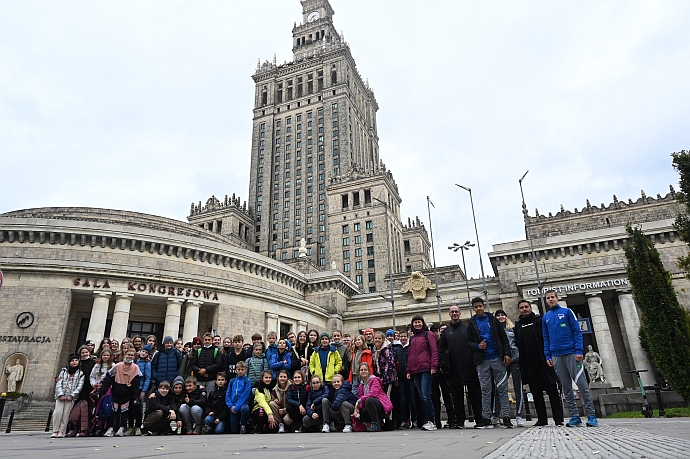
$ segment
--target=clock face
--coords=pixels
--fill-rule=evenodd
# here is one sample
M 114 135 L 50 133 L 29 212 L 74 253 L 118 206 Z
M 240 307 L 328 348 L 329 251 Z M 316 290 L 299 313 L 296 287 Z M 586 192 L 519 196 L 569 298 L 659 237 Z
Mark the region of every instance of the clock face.
M 320 15 L 318 11 L 314 11 L 308 15 L 308 22 L 312 22 L 320 18 Z

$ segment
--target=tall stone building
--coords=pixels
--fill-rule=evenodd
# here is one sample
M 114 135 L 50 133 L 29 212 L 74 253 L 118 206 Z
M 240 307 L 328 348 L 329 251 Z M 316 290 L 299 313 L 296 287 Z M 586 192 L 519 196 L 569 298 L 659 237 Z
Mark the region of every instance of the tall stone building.
M 390 239 L 393 273 L 403 272 L 406 268 L 417 270 L 428 266 L 428 244 L 423 233 L 412 231 L 408 237 L 420 251 L 404 261 L 405 250 L 400 212 L 401 199 L 392 176 L 380 160 L 376 119 L 378 107 L 374 93 L 359 73 L 349 47 L 333 25 L 334 11 L 328 0 L 302 0 L 303 22 L 293 28 L 293 61 L 278 65 L 276 61 L 259 64 L 253 77 L 256 85 L 254 111 L 248 213 L 254 218 L 253 249 L 258 253 L 284 261 L 297 257 L 301 238 L 307 240 L 307 257 L 323 269 L 331 269 L 333 265 L 350 277 L 366 292 L 384 290 L 384 280 L 389 275 L 388 244 Z

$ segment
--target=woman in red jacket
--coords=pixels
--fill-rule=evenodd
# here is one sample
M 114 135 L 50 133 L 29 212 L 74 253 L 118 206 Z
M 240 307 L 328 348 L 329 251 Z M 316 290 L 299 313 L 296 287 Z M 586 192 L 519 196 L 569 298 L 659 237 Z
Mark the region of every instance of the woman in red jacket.
M 358 388 L 358 399 L 355 405 L 355 410 L 353 414 L 356 418 L 360 418 L 364 422 L 369 422 L 367 429 L 368 432 L 379 432 L 383 429 L 381 423 L 385 421 L 393 409 L 392 402 L 383 390 L 380 379 L 372 374 L 371 369 L 368 363 L 364 362 L 359 364 L 359 374 L 361 381 Z
M 421 429 L 432 431 L 438 429 L 434 423 L 435 415 L 433 403 L 431 397 L 431 392 L 433 376 L 436 372 L 438 365 L 438 355 L 436 339 L 433 333 L 429 331 L 424 319 L 421 315 L 416 315 L 412 317 L 411 326 L 411 331 L 413 334 L 409 341 L 408 353 L 407 374 L 407 379 L 413 379 L 421 398 L 424 415 L 426 422 Z

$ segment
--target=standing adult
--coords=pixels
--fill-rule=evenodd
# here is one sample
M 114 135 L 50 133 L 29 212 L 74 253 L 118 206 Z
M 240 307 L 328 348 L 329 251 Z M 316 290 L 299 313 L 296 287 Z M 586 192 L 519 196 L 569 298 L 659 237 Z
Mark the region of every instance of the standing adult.
M 508 382 L 507 366 L 511 364 L 510 349 L 507 336 L 498 320 L 494 317 L 486 313 L 484 300 L 478 296 L 472 300 L 472 308 L 475 314 L 470 320 L 467 336 L 467 341 L 473 352 L 473 359 L 477 368 L 482 394 L 482 411 L 483 419 L 475 424 L 475 429 L 494 428 L 491 421 L 492 413 L 491 405 L 493 384 L 496 385 L 503 414 L 504 428 L 513 428 L 510 418 L 510 408 L 507 390 Z
M 542 318 L 534 313 L 529 302 L 525 300 L 519 300 L 518 306 L 520 317 L 514 328 L 516 344 L 519 348 L 521 357 L 520 368 L 523 383 L 529 385 L 532 394 L 537 415 L 535 426 L 548 426 L 548 417 L 543 392 L 546 391 L 550 401 L 554 421 L 556 425 L 563 425 L 563 410 L 557 386 L 558 376 L 553 368 L 547 365 L 544 353 L 544 345 L 542 327 Z
M 434 407 L 431 397 L 433 378 L 438 366 L 438 352 L 436 340 L 432 332 L 429 331 L 424 319 L 421 315 L 414 315 L 411 321 L 411 330 L 414 335 L 410 338 L 408 352 L 407 379 L 413 379 L 415 385 L 419 393 L 424 414 L 425 422 L 421 429 L 432 431 L 438 429 L 434 423 L 435 417 Z
M 493 314 L 502 325 L 507 336 L 511 352 L 511 364 L 507 367 L 508 373 L 513 380 L 514 396 L 516 403 L 516 423 L 518 427 L 526 427 L 522 418 L 522 414 L 524 406 L 523 400 L 522 381 L 520 369 L 520 352 L 515 342 L 514 325 L 504 310 L 499 309 Z M 498 416 L 500 407 L 495 403 L 493 416 Z
M 592 398 L 586 378 L 583 365 L 583 344 L 582 333 L 577 319 L 572 310 L 559 306 L 558 297 L 554 290 L 548 290 L 545 295 L 545 300 L 551 309 L 544 314 L 542 332 L 544 343 L 544 352 L 547 364 L 554 368 L 560 380 L 562 388 L 571 417 L 566 426 L 570 427 L 582 424 L 572 388 L 572 380 L 576 384 L 584 400 L 584 405 L 588 418 L 586 425 L 594 427 L 598 425 Z
M 448 372 L 447 376 L 456 416 L 455 423 L 455 428 L 463 428 L 467 418 L 464 401 L 465 386 L 467 386 L 468 401 L 474 414 L 476 423 L 482 422 L 482 401 L 480 384 L 473 358 L 473 352 L 467 342 L 468 325 L 461 322 L 460 308 L 456 305 L 452 305 L 449 310 L 450 322 L 441 335 L 439 343 L 439 356 L 447 353 L 448 365 Z
M 446 375 L 438 371 L 434 375 L 432 387 L 432 401 L 434 405 L 435 415 L 435 424 L 438 429 L 443 427 L 440 419 L 441 409 L 441 398 L 442 396 L 447 415 L 449 428 L 455 428 L 455 412 L 449 384 Z M 430 327 L 438 346 L 441 334 L 441 327 L 435 324 Z M 444 355 L 439 351 L 439 366 L 441 365 Z

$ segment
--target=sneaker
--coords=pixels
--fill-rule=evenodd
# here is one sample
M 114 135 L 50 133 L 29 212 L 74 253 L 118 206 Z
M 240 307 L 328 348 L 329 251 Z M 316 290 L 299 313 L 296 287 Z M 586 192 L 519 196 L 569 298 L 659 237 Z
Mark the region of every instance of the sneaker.
M 582 421 L 580 417 L 578 416 L 574 416 L 567 422 L 566 426 L 569 427 L 581 426 L 582 425 Z
M 343 429 L 342 433 L 351 433 L 352 431 L 352 426 L 350 425 L 346 425 Z
M 323 424 L 323 426 L 321 432 L 324 433 L 328 433 L 330 432 L 330 428 L 328 424 Z
M 302 428 L 299 428 L 295 430 L 294 433 L 302 433 Z
M 376 421 L 378 422 L 371 422 L 369 426 L 367 428 L 367 432 L 381 432 L 381 426 L 380 422 Z
M 115 436 L 119 437 L 123 437 L 125 434 L 125 429 L 122 427 L 120 427 L 115 435 Z
M 245 434 L 247 433 L 247 429 L 245 425 L 241 425 L 240 428 L 240 434 Z
M 49 438 L 57 438 L 58 433 L 57 432 L 53 432 Z
M 111 426 L 110 429 L 109 427 L 104 435 L 106 437 L 113 437 L 114 433 L 113 434 L 113 429 Z
M 525 427 L 525 424 L 522 418 L 518 416 L 517 418 L 516 416 L 516 425 L 519 427 Z
M 133 436 L 135 432 L 135 429 L 131 428 L 129 428 L 124 431 L 124 436 Z
M 414 428 L 418 428 L 418 426 L 417 421 L 412 421 L 411 428 L 416 429 Z
M 486 419 L 482 419 L 482 420 L 476 422 L 474 428 L 477 429 L 493 429 L 494 425 L 492 424 L 491 420 Z
M 65 437 L 64 433 L 60 432 L 58 432 L 57 437 L 58 438 L 63 438 Z
M 154 436 L 154 433 L 151 431 L 147 429 L 142 429 L 142 435 L 147 436 Z
M 430 431 L 434 431 L 438 429 L 437 428 L 435 424 L 433 422 L 429 421 L 423 425 L 422 428 L 424 430 Z
M 75 437 L 77 433 L 76 430 L 71 430 L 64 435 L 66 436 L 64 437 L 68 438 Z
M 498 417 L 492 416 L 491 420 L 491 424 L 494 426 L 496 426 L 500 425 L 500 421 Z
M 511 417 L 507 417 L 507 416 L 503 418 L 503 427 L 507 429 L 509 429 L 513 428 L 513 425 L 510 418 Z
M 598 427 L 598 421 L 596 417 L 594 416 L 588 416 L 587 423 L 586 421 L 586 426 L 591 427 Z

